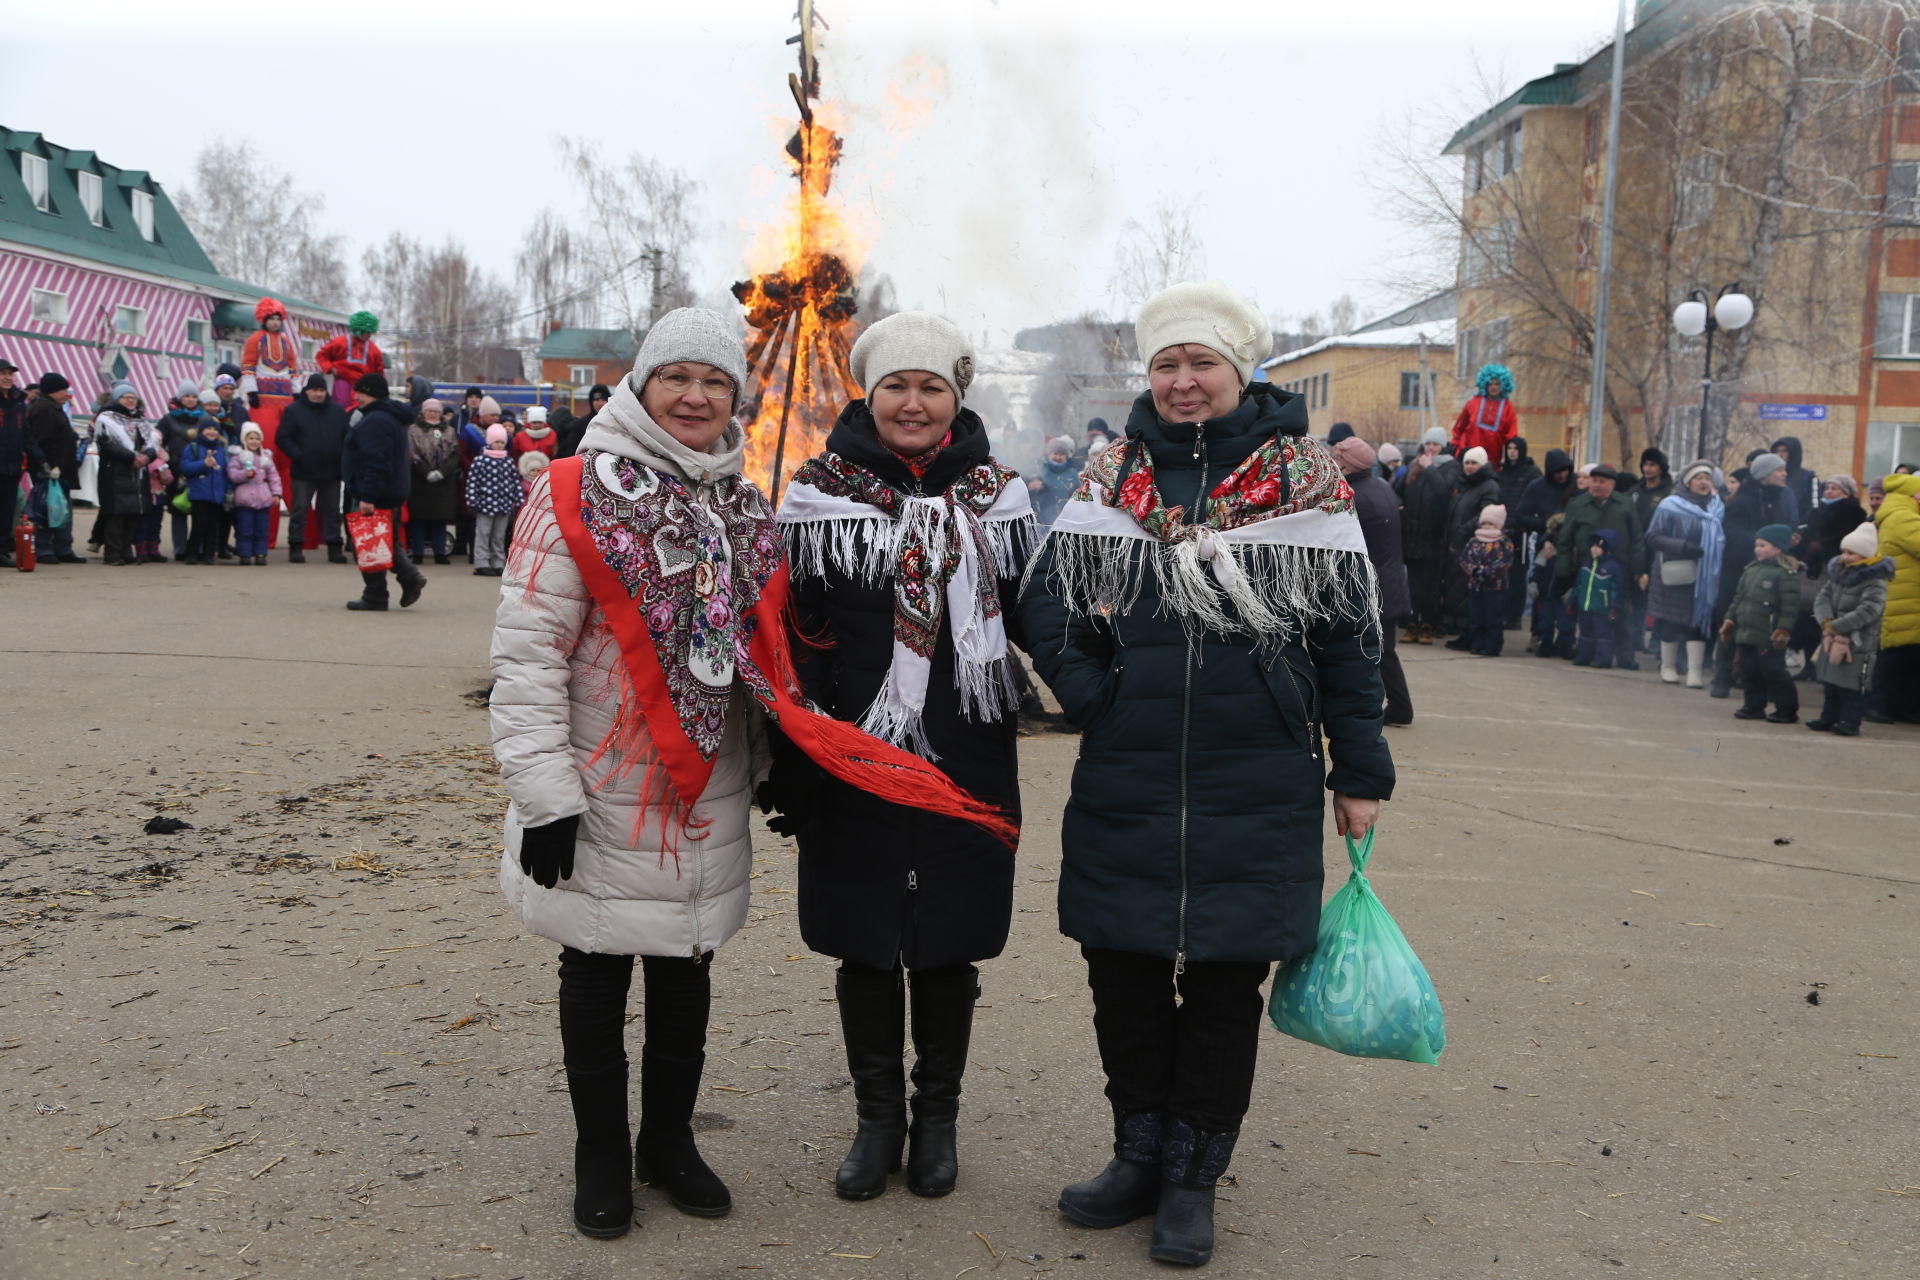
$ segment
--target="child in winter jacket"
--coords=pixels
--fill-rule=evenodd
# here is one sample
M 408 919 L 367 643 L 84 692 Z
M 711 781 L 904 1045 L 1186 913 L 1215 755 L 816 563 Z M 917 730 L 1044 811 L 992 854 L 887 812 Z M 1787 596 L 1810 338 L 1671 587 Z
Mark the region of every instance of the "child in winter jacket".
M 1556 512 L 1547 519 L 1543 533 L 1538 540 L 1528 573 L 1528 592 L 1532 613 L 1532 631 L 1536 639 L 1535 655 L 1541 657 L 1566 656 L 1570 649 L 1574 629 L 1570 593 L 1556 599 L 1553 594 L 1555 549 L 1559 532 L 1565 521 L 1565 512 Z
M 1889 586 L 1896 572 L 1892 558 L 1880 554 L 1877 527 L 1867 521 L 1840 540 L 1840 554 L 1830 560 L 1812 610 L 1822 632 L 1815 667 L 1824 687 L 1824 706 L 1818 718 L 1807 722 L 1807 728 L 1851 737 L 1858 734 L 1880 636 Z
M 558 436 L 548 422 L 547 410 L 542 406 L 536 405 L 527 409 L 524 428 L 512 436 L 509 449 L 510 455 L 517 461 L 532 453 L 543 454 L 550 462 L 558 453 Z
M 540 475 L 551 463 L 547 455 L 536 451 L 521 454 L 518 459 L 517 466 L 522 482 L 523 500 L 530 498 L 533 485 Z
M 1744 675 L 1745 702 L 1734 714 L 1742 720 L 1764 719 L 1777 724 L 1790 724 L 1798 721 L 1798 692 L 1787 671 L 1784 654 L 1800 609 L 1798 562 L 1787 553 L 1793 531 L 1784 524 L 1768 524 L 1755 531 L 1754 561 L 1743 570 L 1720 631 L 1720 642 L 1735 645 L 1735 659 Z M 1770 699 L 1777 709 L 1770 716 L 1765 709 Z
M 219 422 L 211 417 L 202 417 L 199 438 L 186 445 L 183 451 L 181 470 L 190 504 L 190 531 L 181 564 L 213 565 L 220 547 L 224 528 L 225 501 L 228 491 L 228 456 Z
M 250 422 L 241 427 L 241 446 L 230 453 L 227 477 L 234 486 L 234 519 L 239 564 L 265 566 L 271 513 L 282 496 L 281 480 L 270 451 L 265 447 L 262 428 Z
M 1504 534 L 1507 513 L 1505 506 L 1494 504 L 1483 508 L 1477 519 L 1476 531 L 1461 552 L 1459 563 L 1467 581 L 1467 614 L 1469 651 L 1478 656 L 1498 657 L 1501 652 L 1504 639 L 1504 617 L 1510 571 L 1513 563 L 1513 547 Z
M 468 470 L 465 493 L 466 501 L 475 518 L 474 575 L 500 577 L 504 571 L 508 533 L 512 517 L 523 504 L 525 492 L 519 471 L 509 456 L 507 428 L 496 424 L 486 429 L 485 448 L 473 461 Z
M 1611 528 L 1594 531 L 1588 542 L 1586 562 L 1579 571 L 1570 597 L 1577 612 L 1578 632 L 1574 665 L 1607 668 L 1613 666 L 1614 628 L 1625 583 L 1625 575 L 1617 556 L 1618 535 Z

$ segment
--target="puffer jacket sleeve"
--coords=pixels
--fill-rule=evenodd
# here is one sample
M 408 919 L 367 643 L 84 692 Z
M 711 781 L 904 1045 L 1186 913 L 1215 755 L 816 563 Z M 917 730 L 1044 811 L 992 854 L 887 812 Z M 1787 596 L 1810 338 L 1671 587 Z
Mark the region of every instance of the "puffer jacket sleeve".
M 1320 692 L 1323 727 L 1329 739 L 1331 764 L 1325 785 L 1336 794 L 1363 799 L 1390 800 L 1397 776 L 1384 735 L 1384 689 L 1379 670 L 1380 638 L 1378 628 L 1371 620 L 1361 623 L 1342 616 L 1316 622 L 1307 630 L 1306 645 Z
M 1033 666 L 1052 691 L 1067 716 L 1076 726 L 1085 727 L 1102 708 L 1103 700 L 1112 697 L 1111 673 L 1115 648 L 1113 633 L 1104 622 L 1073 614 L 1058 593 L 1052 570 L 1054 551 L 1050 541 L 1040 550 L 1016 609 L 1016 633 L 1033 661 Z
M 1859 589 L 1857 603 L 1844 613 L 1833 613 L 1838 594 L 1833 575 L 1829 575 L 1822 587 L 1816 605 L 1817 617 L 1822 603 L 1826 603 L 1829 616 L 1831 631 L 1850 636 L 1872 627 L 1876 634 L 1884 616 L 1888 587 L 1885 579 L 1873 579 Z M 1832 601 L 1828 596 L 1828 587 L 1836 587 Z
M 537 481 L 503 577 L 491 649 L 491 666 L 495 681 L 490 701 L 492 741 L 521 826 L 540 826 L 587 811 L 587 802 L 579 764 L 570 743 L 570 660 L 595 607 L 556 522 L 547 476 Z

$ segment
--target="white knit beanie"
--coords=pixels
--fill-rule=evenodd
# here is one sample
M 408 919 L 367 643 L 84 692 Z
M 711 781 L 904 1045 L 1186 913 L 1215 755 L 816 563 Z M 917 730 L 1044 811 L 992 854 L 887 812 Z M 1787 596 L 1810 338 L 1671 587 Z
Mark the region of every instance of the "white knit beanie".
M 1235 366 L 1243 386 L 1251 380 L 1254 369 L 1272 353 L 1272 332 L 1267 318 L 1249 300 L 1218 282 L 1190 283 L 1175 284 L 1145 302 L 1134 325 L 1137 347 L 1142 362 L 1150 364 L 1155 355 L 1171 346 L 1194 343 L 1215 351 Z
M 700 362 L 719 368 L 733 380 L 736 405 L 744 389 L 746 377 L 745 355 L 736 322 L 716 312 L 698 308 L 679 308 L 665 314 L 652 326 L 638 352 L 629 382 L 637 396 L 653 373 L 663 366 L 684 361 Z
M 927 312 L 916 311 L 893 314 L 870 325 L 853 345 L 848 362 L 855 381 L 870 399 L 873 386 L 891 374 L 914 369 L 933 374 L 948 382 L 962 401 L 974 375 L 974 353 L 969 341 L 960 329 L 942 317 Z
M 1488 455 L 1484 447 L 1476 446 L 1467 450 L 1461 458 L 1462 463 L 1472 462 L 1484 467 L 1488 465 Z
M 1851 551 L 1859 555 L 1864 559 L 1870 559 L 1878 553 L 1879 541 L 1876 526 L 1869 520 L 1858 526 L 1841 540 L 1840 547 L 1843 551 Z

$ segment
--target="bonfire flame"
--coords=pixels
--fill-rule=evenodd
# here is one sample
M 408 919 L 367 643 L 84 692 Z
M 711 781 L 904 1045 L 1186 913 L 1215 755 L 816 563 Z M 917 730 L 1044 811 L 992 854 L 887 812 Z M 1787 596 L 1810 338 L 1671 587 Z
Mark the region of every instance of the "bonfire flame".
M 748 472 L 777 503 L 784 473 L 822 448 L 840 403 L 858 392 L 848 366 L 851 321 L 856 311 L 855 266 L 849 262 L 850 243 L 838 210 L 829 199 L 832 176 L 844 149 L 840 135 L 819 119 L 820 71 L 813 40 L 814 26 L 825 26 L 808 0 L 800 5 L 800 72 L 789 76 L 789 86 L 799 111 L 799 126 L 784 150 L 799 185 L 786 222 L 777 232 L 780 268 L 734 284 L 731 292 L 744 306 L 753 337 L 747 354 L 750 382 L 746 458 Z

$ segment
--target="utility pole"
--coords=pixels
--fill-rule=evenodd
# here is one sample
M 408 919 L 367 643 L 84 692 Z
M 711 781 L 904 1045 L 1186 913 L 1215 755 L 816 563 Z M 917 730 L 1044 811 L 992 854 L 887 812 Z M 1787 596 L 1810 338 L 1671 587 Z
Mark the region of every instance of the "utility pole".
M 1433 426 L 1432 411 L 1431 377 L 1429 373 L 1427 350 L 1427 340 L 1423 330 L 1419 335 L 1419 386 L 1417 394 L 1422 435 Z
M 1596 292 L 1592 373 L 1586 446 L 1586 462 L 1598 464 L 1602 459 L 1602 428 L 1605 398 L 1608 339 L 1608 322 L 1617 185 L 1620 160 L 1620 131 L 1627 9 L 1626 0 L 1619 0 L 1612 60 L 1612 74 L 1607 137 L 1607 165 Z

